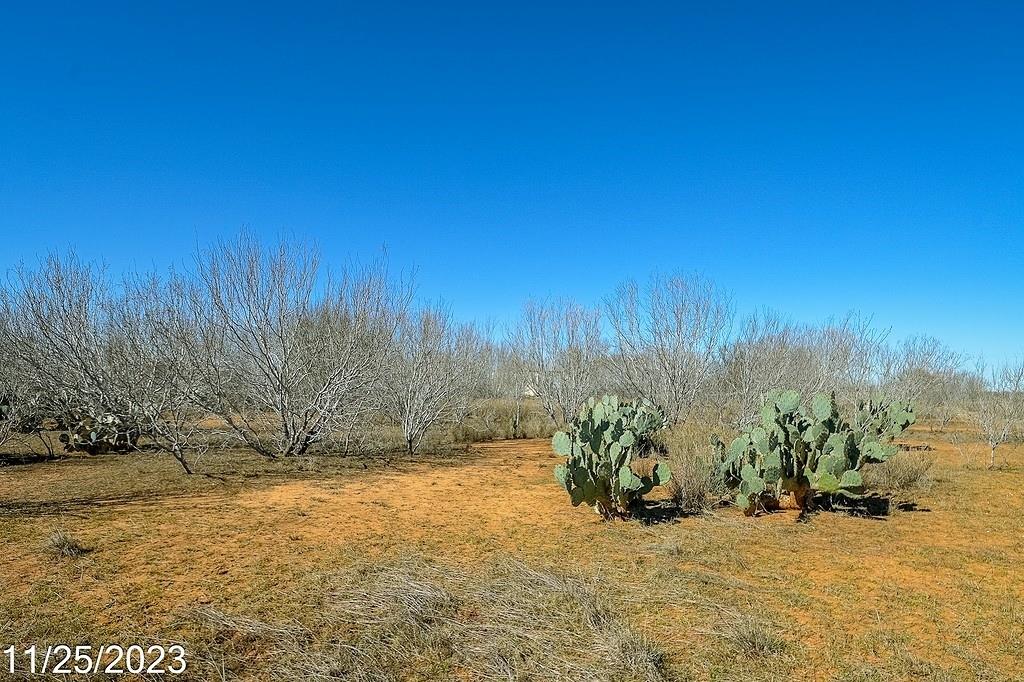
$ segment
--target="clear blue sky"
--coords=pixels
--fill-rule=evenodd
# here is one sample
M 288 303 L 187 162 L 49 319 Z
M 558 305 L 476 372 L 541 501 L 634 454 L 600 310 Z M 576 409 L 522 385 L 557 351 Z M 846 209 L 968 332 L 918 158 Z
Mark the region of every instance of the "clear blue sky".
M 732 290 L 742 310 L 766 304 L 808 321 L 857 308 L 899 334 L 928 331 L 963 349 L 999 358 L 1024 351 L 1024 14 L 1021 3 L 643 3 L 276 3 L 7 3 L 0 15 L 0 268 L 72 244 L 84 257 L 104 259 L 114 270 L 184 261 L 194 247 L 246 227 L 271 237 L 288 232 L 318 241 L 331 260 L 371 256 L 385 244 L 395 266 L 417 265 L 422 294 L 446 297 L 462 316 L 507 318 L 527 295 L 566 295 L 594 302 L 622 278 L 660 270 L 698 270 Z

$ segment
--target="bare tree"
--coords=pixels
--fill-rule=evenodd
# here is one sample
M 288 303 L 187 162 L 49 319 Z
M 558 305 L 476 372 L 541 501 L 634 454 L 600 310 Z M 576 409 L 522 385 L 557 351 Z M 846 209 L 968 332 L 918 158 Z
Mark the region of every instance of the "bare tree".
M 530 301 L 525 304 L 519 324 L 509 333 L 509 344 L 515 354 L 523 363 L 527 391 L 537 396 L 551 419 L 558 424 L 574 416 L 585 401 L 600 390 L 606 354 L 605 344 L 601 335 L 599 311 L 588 309 L 570 301 L 560 301 L 548 304 Z
M 620 286 L 615 295 L 606 301 L 606 309 L 614 334 L 615 347 L 609 359 L 614 375 L 633 393 L 662 406 L 674 423 L 684 419 L 698 407 L 708 406 L 712 402 L 710 392 L 717 369 L 718 354 L 729 333 L 733 317 L 731 300 L 709 280 L 698 276 L 655 276 L 643 290 L 632 280 Z
M 874 389 L 878 384 L 878 364 L 889 330 L 875 329 L 870 319 L 850 312 L 845 317 L 828 319 L 821 327 L 808 327 L 805 331 L 805 364 L 796 384 L 806 395 L 821 392 L 834 393 L 841 402 L 852 403 Z
M 766 392 L 776 388 L 793 388 L 808 395 L 820 392 L 835 393 L 840 401 L 848 403 L 874 393 L 893 399 L 914 401 L 931 394 L 940 386 L 954 378 L 961 357 L 931 337 L 916 336 L 894 345 L 887 344 L 888 330 L 875 328 L 869 319 L 852 313 L 840 318 L 829 319 L 820 326 L 798 325 L 783 321 L 776 314 L 765 311 L 753 314 L 744 321 L 737 336 L 723 348 L 722 402 L 734 409 L 734 426 L 750 425 Z
M 7 445 L 18 431 L 20 421 L 18 411 L 18 393 L 13 372 L 0 369 L 0 449 Z M 6 349 L 4 349 L 4 358 L 8 356 Z M 0 339 L 0 344 L 4 343 Z
M 131 407 L 111 384 L 104 320 L 109 292 L 101 270 L 70 255 L 63 258 L 51 255 L 34 270 L 22 266 L 16 269 L 10 285 L 0 297 L 0 316 L 4 321 L 2 332 L 11 354 L 11 364 L 19 369 L 17 400 L 32 403 L 33 409 L 65 422 L 84 418 L 95 419 L 113 415 L 131 425 Z
M 186 284 L 173 276 L 166 284 L 153 277 L 127 280 L 121 296 L 109 300 L 105 314 L 108 366 L 108 386 L 132 412 L 132 418 L 151 445 L 172 455 L 187 473 L 193 473 L 188 458 L 190 451 L 197 457 L 207 449 L 198 425 L 204 413 L 200 407 L 204 401 L 205 376 L 189 349 L 189 340 L 196 332 L 195 320 L 190 317 Z
M 989 468 L 994 468 L 997 448 L 1020 433 L 1021 423 L 1024 418 L 1024 360 L 988 368 L 982 363 L 978 364 L 977 374 L 987 380 L 983 389 L 976 397 L 974 419 L 989 449 Z
M 961 369 L 949 373 L 945 373 L 924 392 L 922 399 L 928 412 L 937 422 L 938 429 L 945 432 L 953 420 L 963 416 L 968 412 L 972 404 L 971 397 L 979 395 L 982 391 L 983 381 L 973 372 Z
M 759 411 L 768 393 L 772 390 L 795 387 L 800 358 L 801 330 L 771 311 L 763 310 L 748 316 L 742 324 L 737 337 L 723 348 L 721 392 L 720 402 L 732 412 L 731 424 L 738 429 L 751 425 L 758 419 Z
M 8 316 L 15 313 L 9 304 L 5 305 L 4 301 L 7 297 L 6 292 L 0 290 L 0 326 L 0 449 L 12 441 L 20 429 L 25 418 L 24 407 L 28 394 L 19 383 L 25 374 L 18 366 L 15 345 L 17 341 L 11 330 L 11 324 Z
M 226 422 L 235 434 L 256 451 L 268 457 L 302 455 L 311 447 L 353 427 L 379 404 L 378 390 L 400 312 L 408 301 L 408 287 L 390 282 L 381 266 L 343 272 L 339 278 L 320 277 L 318 254 L 307 246 L 282 243 L 269 250 L 245 234 L 232 244 L 222 243 L 198 259 L 199 286 L 193 288 L 191 306 L 201 328 L 190 350 L 208 378 L 207 408 Z
M 530 376 L 525 361 L 519 354 L 514 346 L 506 343 L 495 347 L 492 355 L 491 378 L 492 389 L 496 397 L 502 398 L 510 402 L 512 406 L 509 428 L 509 436 L 514 439 L 520 437 L 523 405 L 529 391 L 529 382 Z
M 889 397 L 905 401 L 917 402 L 924 396 L 935 395 L 934 389 L 943 384 L 948 384 L 960 369 L 963 358 L 936 338 L 925 335 L 917 335 L 882 349 L 879 359 L 880 389 Z
M 384 377 L 384 412 L 401 427 L 407 451 L 411 455 L 418 450 L 426 433 L 434 426 L 462 412 L 468 403 L 481 371 L 484 342 L 472 326 L 455 324 L 449 309 L 439 306 L 422 309 L 403 317 Z

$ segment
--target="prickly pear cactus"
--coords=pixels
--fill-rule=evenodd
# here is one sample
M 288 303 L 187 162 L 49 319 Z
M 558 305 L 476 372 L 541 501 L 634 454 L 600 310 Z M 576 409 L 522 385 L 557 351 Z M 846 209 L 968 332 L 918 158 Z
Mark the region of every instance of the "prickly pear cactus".
M 102 414 L 98 416 L 82 415 L 75 415 L 70 421 L 67 433 L 61 434 L 60 440 L 64 445 L 64 449 L 69 452 L 82 451 L 92 455 L 114 452 L 126 452 L 132 450 L 137 444 L 140 434 L 139 429 L 126 424 L 122 418 L 113 414 Z
M 771 393 L 761 412 L 760 424 L 741 434 L 727 447 L 720 440 L 716 442 L 720 463 L 719 471 L 726 485 L 736 491 L 736 504 L 749 515 L 760 509 L 777 507 L 783 495 L 788 494 L 798 508 L 806 511 L 817 494 L 857 497 L 863 494 L 864 486 L 861 471 L 864 464 L 885 461 L 898 450 L 890 442 L 905 431 L 916 419 L 911 405 L 892 402 L 861 401 L 854 412 L 852 424 L 841 416 L 834 397 L 823 394 L 815 395 L 809 405 L 802 405 L 800 395 L 795 390 Z
M 655 486 L 665 484 L 672 477 L 667 463 L 658 462 L 649 475 L 638 475 L 632 467 L 633 459 L 652 453 L 652 434 L 666 426 L 666 417 L 660 409 L 647 401 L 621 402 L 616 396 L 604 396 L 599 400 L 591 397 L 565 431 L 556 432 L 552 441 L 554 450 L 568 459 L 555 468 L 555 479 L 566 489 L 574 506 L 585 503 L 595 508 L 604 518 L 627 517 L 632 513 L 635 503 Z

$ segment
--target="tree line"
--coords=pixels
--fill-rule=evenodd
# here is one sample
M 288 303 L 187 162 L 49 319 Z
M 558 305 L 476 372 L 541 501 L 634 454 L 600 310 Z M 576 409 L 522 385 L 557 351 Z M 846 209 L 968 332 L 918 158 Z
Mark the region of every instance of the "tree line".
M 1023 415 L 1024 364 L 992 367 L 975 364 L 930 335 L 896 341 L 854 313 L 816 325 L 795 323 L 766 309 L 740 318 L 729 295 L 711 281 L 696 275 L 654 276 L 644 282 L 626 281 L 593 308 L 565 300 L 526 302 L 517 321 L 498 331 L 459 321 L 445 304 L 420 301 L 411 280 L 391 273 L 384 262 L 328 268 L 308 244 L 284 241 L 269 246 L 245 234 L 197 253 L 190 269 L 112 277 L 101 267 L 70 255 L 49 257 L 35 265 L 13 268 L 0 290 L 0 448 L 25 436 L 64 429 L 65 447 L 131 449 L 142 444 L 169 453 L 189 472 L 195 458 L 218 444 L 242 444 L 269 458 L 299 456 L 314 451 L 358 452 L 370 432 L 384 423 L 399 429 L 407 452 L 417 452 L 430 430 L 464 419 L 484 398 L 500 398 L 514 407 L 509 436 L 516 437 L 525 400 L 539 401 L 553 426 L 573 416 L 588 397 L 608 393 L 646 399 L 662 407 L 672 424 L 692 419 L 714 420 L 737 430 L 749 425 L 768 392 L 785 386 L 805 393 L 832 392 L 843 402 L 874 392 L 913 402 L 943 425 L 958 416 L 972 416 L 993 449 L 1013 436 Z

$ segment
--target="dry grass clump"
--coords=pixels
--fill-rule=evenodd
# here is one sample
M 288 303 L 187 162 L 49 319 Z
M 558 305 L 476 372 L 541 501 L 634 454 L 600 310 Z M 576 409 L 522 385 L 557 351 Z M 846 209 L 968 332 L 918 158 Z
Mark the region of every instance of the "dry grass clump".
M 56 558 L 74 558 L 82 555 L 89 551 L 88 549 L 81 544 L 79 540 L 63 529 L 54 529 L 47 538 L 45 545 L 47 550 Z
M 900 451 L 884 462 L 866 467 L 864 473 L 865 484 L 869 490 L 883 491 L 895 497 L 903 497 L 929 488 L 933 482 L 931 472 L 934 465 L 934 457 L 923 452 L 911 451 Z
M 722 608 L 716 627 L 702 632 L 725 640 L 736 653 L 746 656 L 776 656 L 784 653 L 787 645 L 774 625 L 753 615 L 732 609 Z
M 701 514 L 710 510 L 721 498 L 725 491 L 717 473 L 717 463 L 714 451 L 710 443 L 712 432 L 703 426 L 684 424 L 668 430 L 659 435 L 660 444 L 664 447 L 672 472 L 672 479 L 667 488 L 682 512 L 689 514 Z
M 666 679 L 662 654 L 650 641 L 621 620 L 588 579 L 537 570 L 515 561 L 500 562 L 479 576 L 411 557 L 389 564 L 364 568 L 344 577 L 345 585 L 325 597 L 314 624 L 270 626 L 211 612 L 203 615 L 220 632 L 219 641 L 244 640 L 274 661 L 274 679 L 311 681 L 344 679 L 360 682 L 379 682 L 416 679 L 447 680 L 605 680 L 619 682 L 657 682 Z

